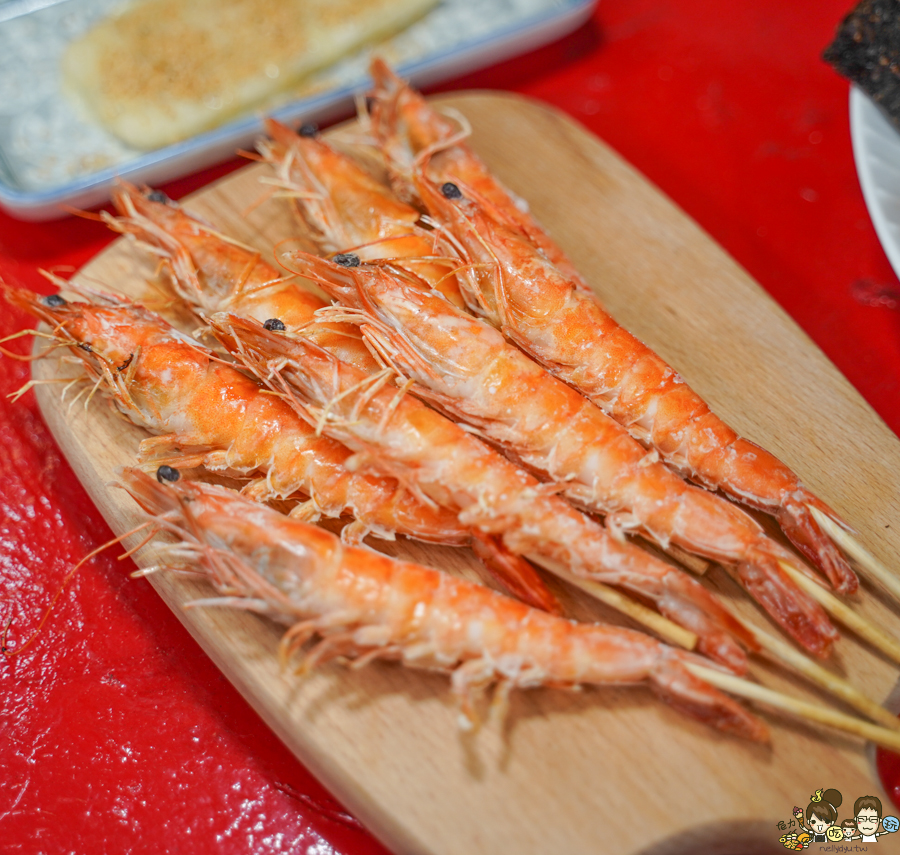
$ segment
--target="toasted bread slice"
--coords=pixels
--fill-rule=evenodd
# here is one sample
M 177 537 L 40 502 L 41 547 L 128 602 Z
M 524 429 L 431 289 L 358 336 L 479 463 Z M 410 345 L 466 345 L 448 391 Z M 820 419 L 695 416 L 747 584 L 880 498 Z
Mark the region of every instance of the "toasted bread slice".
M 305 76 L 332 63 L 366 43 L 386 37 L 406 27 L 434 6 L 438 0 L 189 0 L 143 0 L 104 20 L 70 46 L 63 58 L 63 76 L 67 87 L 107 129 L 132 147 L 147 149 L 163 146 L 211 128 L 252 107 L 264 103 Z

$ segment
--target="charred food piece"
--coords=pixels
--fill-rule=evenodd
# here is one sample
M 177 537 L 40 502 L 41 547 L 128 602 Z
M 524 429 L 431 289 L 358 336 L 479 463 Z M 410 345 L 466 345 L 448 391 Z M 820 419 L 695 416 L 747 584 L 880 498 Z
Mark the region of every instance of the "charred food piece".
M 834 40 L 822 55 L 838 72 L 862 88 L 887 114 L 896 127 L 900 130 L 900 0 L 862 0 L 847 16 L 838 29 Z

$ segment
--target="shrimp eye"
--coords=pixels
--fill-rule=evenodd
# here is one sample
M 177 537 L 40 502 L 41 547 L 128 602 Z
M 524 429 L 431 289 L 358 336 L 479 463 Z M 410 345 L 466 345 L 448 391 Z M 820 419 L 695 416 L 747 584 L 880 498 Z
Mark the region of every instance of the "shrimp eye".
M 449 200 L 462 199 L 462 193 L 457 185 L 451 182 L 445 182 L 440 188 L 442 195 Z
M 157 469 L 156 476 L 159 483 L 170 482 L 174 482 L 178 481 L 180 477 L 180 473 L 177 469 L 167 465 L 162 465 Z
M 79 348 L 89 353 L 93 352 L 92 351 L 92 347 L 90 343 L 86 342 L 82 342 L 78 344 Z
M 160 203 L 170 204 L 172 201 L 165 193 L 159 190 L 152 190 L 146 194 L 146 198 L 150 201 Z
M 303 123 L 298 130 L 298 134 L 302 137 L 313 138 L 318 135 L 319 129 L 315 123 Z
M 351 253 L 342 253 L 334 256 L 332 260 L 337 264 L 347 268 L 358 268 L 361 262 L 359 256 Z
M 67 301 L 58 294 L 51 294 L 43 299 L 44 304 L 50 307 L 59 307 L 67 305 Z
M 274 318 L 273 319 L 269 319 L 264 322 L 264 329 L 272 331 L 284 331 L 286 328 L 284 323 L 280 319 Z

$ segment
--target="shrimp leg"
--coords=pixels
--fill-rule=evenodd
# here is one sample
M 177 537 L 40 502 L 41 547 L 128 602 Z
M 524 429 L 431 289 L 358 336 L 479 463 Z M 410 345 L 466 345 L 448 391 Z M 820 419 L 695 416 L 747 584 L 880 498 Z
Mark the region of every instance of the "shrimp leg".
M 6 300 L 66 331 L 90 376 L 104 379 L 117 405 L 130 420 L 157 435 L 141 442 L 141 459 L 145 465 L 199 466 L 237 478 L 253 478 L 244 490 L 256 500 L 293 499 L 298 493 L 311 498 L 302 512 L 309 518 L 353 516 L 359 525 L 346 536 L 369 534 L 392 540 L 397 533 L 423 541 L 454 546 L 472 545 L 490 573 L 506 588 L 536 606 L 558 613 L 561 607 L 528 561 L 485 546 L 481 533 L 467 530 L 453 513 L 405 489 L 397 480 L 347 468 L 353 452 L 335 440 L 320 436 L 283 401 L 260 391 L 258 384 L 231 366 L 223 364 L 207 349 L 171 328 L 166 321 L 143 307 L 122 300 L 117 304 L 101 306 L 53 298 L 51 306 L 31 292 L 5 289 Z M 126 390 L 116 367 L 139 349 L 141 354 Z
M 639 440 L 657 451 L 667 463 L 688 478 L 711 490 L 721 490 L 735 500 L 774 516 L 792 543 L 823 572 L 838 591 L 852 594 L 859 580 L 835 544 L 823 533 L 809 510 L 813 506 L 843 526 L 836 514 L 803 486 L 796 474 L 771 454 L 741 436 L 719 419 L 677 373 L 645 345 L 613 321 L 593 295 L 583 291 L 520 234 L 495 221 L 469 196 L 463 183 L 444 193 L 419 173 L 416 183 L 432 214 L 452 233 L 454 245 L 462 251 L 465 262 L 456 275 L 468 307 L 554 375 L 586 396 Z
M 556 482 L 575 505 L 610 516 L 610 524 L 631 527 L 665 546 L 672 542 L 699 555 L 739 567 L 739 578 L 780 625 L 806 647 L 822 656 L 836 635 L 821 606 L 794 584 L 778 563 L 798 563 L 794 556 L 766 536 L 758 524 L 734 505 L 698 487 L 688 485 L 581 394 L 548 373 L 486 323 L 459 310 L 408 273 L 381 263 L 343 267 L 300 252 L 291 256 L 290 268 L 311 277 L 352 312 L 335 311 L 341 319 L 356 316 L 364 335 L 382 359 L 416 383 L 412 390 L 453 417 L 467 422 L 541 476 Z
M 367 462 L 444 506 L 458 509 L 460 521 L 500 539 L 513 554 L 541 556 L 567 568 L 573 573 L 623 587 L 651 599 L 662 613 L 700 635 L 700 649 L 737 669 L 745 668 L 745 656 L 734 640 L 748 641 L 748 633 L 705 588 L 677 568 L 652 556 L 631 543 L 621 542 L 514 464 L 451 421 L 411 397 L 384 386 L 374 394 L 365 394 L 365 374 L 302 337 L 268 330 L 256 323 L 223 313 L 210 318 L 211 329 L 227 349 L 250 370 L 291 399 L 296 409 L 317 429 L 349 446 Z
M 282 516 L 222 488 L 190 481 L 163 486 L 140 470 L 125 470 L 121 477 L 127 491 L 158 526 L 182 538 L 175 548 L 179 559 L 190 553 L 196 566 L 223 592 L 248 598 L 269 616 L 294 628 L 284 639 L 290 645 L 318 633 L 322 641 L 308 656 L 318 660 L 338 653 L 365 662 L 379 656 L 451 673 L 451 683 L 464 715 L 463 726 L 472 725 L 473 696 L 478 689 L 500 680 L 513 687 L 647 684 L 671 706 L 723 731 L 762 742 L 768 738 L 766 725 L 731 699 L 687 671 L 693 657 L 637 632 L 596 624 L 581 624 L 540 612 L 490 590 L 425 567 L 345 545 L 328 532 Z

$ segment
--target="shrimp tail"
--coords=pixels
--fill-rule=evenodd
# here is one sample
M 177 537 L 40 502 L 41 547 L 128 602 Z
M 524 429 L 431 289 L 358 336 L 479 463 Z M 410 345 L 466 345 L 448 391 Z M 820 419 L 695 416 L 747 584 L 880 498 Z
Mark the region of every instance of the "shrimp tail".
M 769 742 L 769 730 L 765 723 L 742 707 L 734 700 L 689 672 L 684 663 L 696 660 L 698 664 L 709 664 L 696 657 L 668 648 L 660 658 L 659 664 L 651 672 L 650 681 L 655 694 L 674 708 L 706 724 L 714 725 L 717 729 L 755 741 Z
M 785 503 L 776 513 L 776 517 L 782 529 L 793 545 L 812 563 L 821 569 L 835 589 L 842 594 L 854 594 L 859 586 L 858 577 L 833 541 L 817 524 L 810 511 L 810 506 L 818 509 L 842 527 L 847 528 L 834 511 L 812 494 L 801 488 L 799 497 Z
M 650 684 L 657 694 L 682 712 L 729 733 L 760 741 L 768 737 L 765 725 L 717 689 L 691 674 L 687 666 L 696 659 L 634 631 L 597 624 L 577 623 L 539 612 L 483 587 L 429 568 L 342 544 L 327 531 L 281 516 L 222 488 L 196 482 L 162 485 L 137 469 L 119 473 L 123 486 L 158 526 L 176 537 L 171 560 L 191 565 L 210 580 L 230 605 L 243 605 L 292 626 L 282 643 L 287 654 L 317 634 L 321 639 L 303 660 L 306 669 L 339 653 L 354 659 L 357 667 L 379 656 L 448 672 L 465 721 L 472 725 L 474 695 L 495 682 L 507 687 Z
M 500 583 L 509 593 L 528 605 L 555 615 L 563 615 L 563 609 L 556 597 L 550 592 L 543 580 L 533 566 L 525 558 L 513 554 L 504 547 L 497 537 L 473 530 L 471 546 L 474 552 L 494 579 Z
M 750 633 L 719 601 L 712 593 L 686 574 L 671 572 L 664 577 L 662 594 L 656 602 L 661 613 L 698 635 L 697 649 L 738 675 L 747 671 L 747 658 L 742 646 L 752 651 L 758 650 L 758 644 Z
M 752 546 L 737 567 L 737 573 L 740 583 L 781 627 L 806 649 L 822 659 L 830 655 L 832 645 L 839 635 L 818 603 L 798 588 L 779 565 L 779 559 L 795 566 L 799 563 L 796 558 L 770 541 L 761 540 L 759 544 Z

